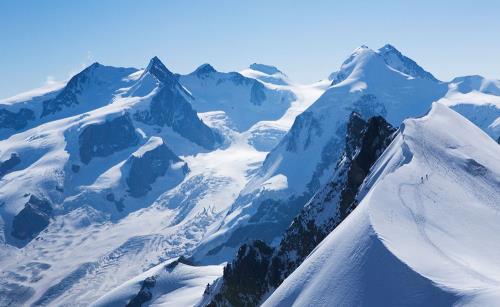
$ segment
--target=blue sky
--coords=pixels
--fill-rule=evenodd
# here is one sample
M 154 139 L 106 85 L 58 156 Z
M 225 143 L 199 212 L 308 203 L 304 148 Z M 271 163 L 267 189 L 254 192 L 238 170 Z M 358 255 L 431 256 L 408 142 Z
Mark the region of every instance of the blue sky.
M 240 70 L 255 62 L 275 65 L 297 81 L 310 82 L 322 79 L 337 68 L 353 49 L 364 44 L 375 49 L 389 42 L 441 79 L 446 80 L 458 75 L 480 74 L 490 78 L 500 78 L 500 17 L 500 1 L 404 1 L 285 1 L 281 0 L 229 1 L 152 1 L 132 1 L 104 0 L 68 1 L 50 0 L 44 1 L 0 0 L 0 99 L 40 86 L 50 80 L 63 80 L 95 61 L 108 65 L 144 67 L 152 56 L 157 55 L 173 72 L 188 73 L 206 61 L 221 71 Z

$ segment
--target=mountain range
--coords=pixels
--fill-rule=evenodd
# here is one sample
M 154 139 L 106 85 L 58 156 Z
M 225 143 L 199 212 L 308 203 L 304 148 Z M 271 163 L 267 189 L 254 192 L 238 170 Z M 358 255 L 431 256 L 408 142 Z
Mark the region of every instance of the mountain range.
M 208 63 L 185 75 L 173 73 L 155 56 L 144 68 L 122 68 L 93 63 L 62 85 L 38 89 L 0 101 L 0 306 L 152 306 L 284 306 L 377 305 L 396 306 L 447 305 L 487 305 L 498 300 L 500 283 L 498 260 L 500 241 L 489 235 L 498 229 L 500 196 L 500 81 L 470 75 L 443 82 L 389 44 L 375 50 L 361 45 L 330 76 L 312 84 L 298 84 L 274 66 L 255 63 L 240 72 L 220 72 Z

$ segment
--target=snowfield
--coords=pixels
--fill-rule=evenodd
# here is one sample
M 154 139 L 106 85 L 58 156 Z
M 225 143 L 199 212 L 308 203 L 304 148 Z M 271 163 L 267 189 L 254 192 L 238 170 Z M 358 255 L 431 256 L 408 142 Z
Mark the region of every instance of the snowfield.
M 500 297 L 500 267 L 497 260 L 500 255 L 500 240 L 490 235 L 500 230 L 500 166 L 499 162 L 500 147 L 482 131 L 460 115 L 439 103 L 434 103 L 431 111 L 425 117 L 405 120 L 397 137 L 372 169 L 372 174 L 364 183 L 367 193 L 356 210 L 316 248 L 295 272 L 291 274 L 263 305 L 266 306 L 330 306 L 332 301 L 342 306 L 383 305 L 396 306 L 457 305 L 494 306 Z

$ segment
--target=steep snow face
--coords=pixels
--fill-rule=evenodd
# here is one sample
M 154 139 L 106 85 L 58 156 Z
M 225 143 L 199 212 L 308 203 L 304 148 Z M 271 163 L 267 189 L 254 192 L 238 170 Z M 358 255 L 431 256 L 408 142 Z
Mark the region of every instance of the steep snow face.
M 494 305 L 500 296 L 500 267 L 496 260 L 500 255 L 500 241 L 489 234 L 500 231 L 499 209 L 500 167 L 498 163 L 500 147 L 482 131 L 456 112 L 439 103 L 434 103 L 431 111 L 423 118 L 405 120 L 397 137 L 372 169 L 372 174 L 365 182 L 365 196 L 356 210 L 320 244 L 296 271 L 289 276 L 263 305 L 270 306 L 309 305 L 326 306 L 332 303 L 349 306 L 362 305 L 402 305 L 406 306 L 439 305 Z
M 208 64 L 204 64 L 190 74 L 181 76 L 179 80 L 195 98 L 192 102 L 193 107 L 199 112 L 205 112 L 222 111 L 228 119 L 229 128 L 241 132 L 245 131 L 258 122 L 264 120 L 276 120 L 283 116 L 283 115 L 290 106 L 291 102 L 296 99 L 292 91 L 284 88 L 271 87 L 263 83 L 252 77 L 246 77 L 239 73 L 235 72 L 224 73 L 216 71 L 213 67 Z
M 262 239 L 270 243 L 282 234 L 291 221 L 319 187 L 323 186 L 330 177 L 334 167 L 343 150 L 347 122 L 350 114 L 354 111 L 360 114 L 364 119 L 381 114 L 392 126 L 398 126 L 405 117 L 423 115 L 434 101 L 444 96 L 448 89 L 446 84 L 423 78 L 415 78 L 389 67 L 379 53 L 364 46 L 357 49 L 342 65 L 331 87 L 310 107 L 296 118 L 290 130 L 277 146 L 268 155 L 261 169 L 250 181 L 241 193 L 221 227 L 220 231 L 206 240 L 206 246 L 200 247 L 199 259 L 211 259 L 203 255 L 210 254 L 216 259 L 222 255 L 231 255 L 240 244 L 249 239 Z M 281 185 L 276 189 L 269 189 L 265 182 L 279 175 L 286 178 L 286 186 Z

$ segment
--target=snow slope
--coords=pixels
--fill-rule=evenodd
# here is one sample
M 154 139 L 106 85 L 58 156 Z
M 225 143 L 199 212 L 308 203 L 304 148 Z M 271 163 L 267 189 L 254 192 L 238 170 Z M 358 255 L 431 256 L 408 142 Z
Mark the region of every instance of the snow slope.
M 291 274 L 263 305 L 266 306 L 329 306 L 333 304 L 345 306 L 374 305 L 394 306 L 451 305 L 495 305 L 500 295 L 500 267 L 497 260 L 500 255 L 500 241 L 490 234 L 500 231 L 500 166 L 498 162 L 500 147 L 481 130 L 463 117 L 440 103 L 434 103 L 431 111 L 425 117 L 405 120 L 397 137 L 372 169 L 372 174 L 365 182 L 365 196 L 356 210 L 319 245 L 295 272 Z
M 144 306 L 195 306 L 200 300 L 208 283 L 211 283 L 218 277 L 222 275 L 222 265 L 197 267 L 182 263 L 179 263 L 175 260 L 166 262 L 154 267 L 113 290 L 92 304 L 92 306 L 98 307 L 125 306 L 139 292 L 144 281 L 148 276 L 152 281 L 151 286 L 148 290 L 151 294 L 150 298 Z

